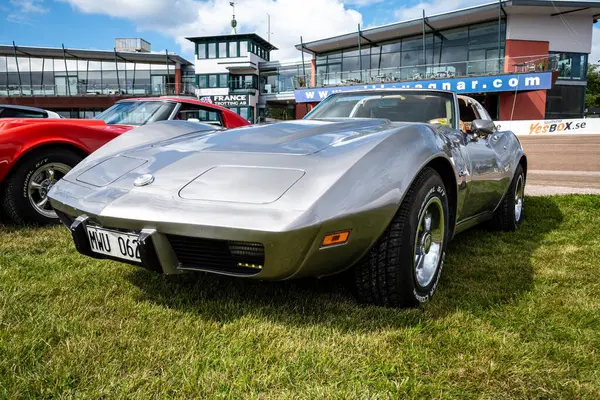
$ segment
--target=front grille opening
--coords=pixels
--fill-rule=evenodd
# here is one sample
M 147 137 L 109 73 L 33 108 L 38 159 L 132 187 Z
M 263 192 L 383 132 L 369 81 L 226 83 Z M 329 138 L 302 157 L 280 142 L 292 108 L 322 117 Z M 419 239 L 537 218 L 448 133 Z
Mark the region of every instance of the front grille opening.
M 258 273 L 263 269 L 265 260 L 264 251 L 264 246 L 259 243 L 233 241 L 199 238 L 175 235 L 166 235 L 180 263 L 181 268 L 188 269 L 194 269 L 245 275 L 254 275 Z

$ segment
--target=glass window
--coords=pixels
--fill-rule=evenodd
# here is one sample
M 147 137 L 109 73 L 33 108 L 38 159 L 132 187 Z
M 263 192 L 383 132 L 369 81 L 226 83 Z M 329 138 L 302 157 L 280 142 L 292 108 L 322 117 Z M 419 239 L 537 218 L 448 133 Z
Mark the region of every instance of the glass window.
M 20 72 L 28 72 L 30 69 L 29 62 L 29 58 L 25 57 L 18 57 L 17 59 L 18 63 L 18 67 Z
M 240 107 L 238 110 L 238 114 L 242 117 L 247 120 L 249 120 L 250 116 L 249 109 L 248 107 Z
M 0 107 L 0 117 L 3 118 L 47 118 L 46 112 L 39 112 L 30 110 L 26 110 L 13 108 L 6 108 L 2 111 Z
M 207 86 L 207 76 L 205 75 L 197 75 L 197 84 L 199 88 L 206 88 Z
M 579 53 L 550 53 L 550 62 L 553 63 L 554 68 L 559 71 L 559 79 L 564 79 L 585 80 L 587 72 L 587 55 Z
M 208 76 L 208 87 L 210 88 L 214 88 L 218 87 L 217 80 L 217 75 L 211 75 L 213 74 L 209 75 Z
M 229 57 L 238 57 L 238 43 L 236 42 L 229 42 Z
M 382 53 L 399 52 L 401 49 L 401 42 L 399 41 L 397 42 L 396 42 L 384 44 L 380 46 L 381 50 Z
M 342 58 L 342 51 L 335 51 L 337 52 L 328 53 L 328 59 L 331 60 L 338 60 Z M 346 55 L 346 51 L 344 51 L 344 56 Z
M 241 58 L 242 57 L 247 56 L 248 52 L 248 42 L 244 41 L 241 41 L 240 44 L 240 50 L 239 54 Z
M 391 92 L 383 94 L 379 92 L 358 93 L 340 93 L 329 97 L 323 101 L 310 113 L 304 118 L 309 119 L 346 118 L 383 118 L 395 121 L 443 123 L 453 126 L 455 117 L 454 106 L 454 99 L 452 94 L 440 93 L 433 92 L 425 95 L 421 92 L 402 92 L 401 96 L 397 93 Z
M 412 37 L 414 38 L 410 38 L 404 39 L 402 41 L 402 51 L 404 52 L 410 50 L 422 49 L 423 45 L 423 42 L 422 37 Z
M 198 59 L 205 59 L 207 58 L 206 49 L 206 44 L 204 43 L 200 43 L 197 45 L 197 49 Z
M 155 101 L 126 101 L 114 105 L 95 118 L 103 120 L 108 124 L 142 125 L 148 123 L 157 121 L 166 120 L 171 114 L 176 104 L 171 102 Z
M 222 42 L 220 43 L 219 44 L 219 52 L 218 54 L 219 58 L 226 58 L 227 56 L 227 44 L 226 42 Z
M 228 74 L 220 74 L 219 77 L 219 87 L 223 88 L 228 87 Z
M 399 67 L 400 65 L 400 57 L 401 53 L 382 53 L 381 56 L 380 64 L 381 68 L 388 68 Z
M 342 70 L 345 71 L 358 71 L 360 68 L 360 58 L 358 57 L 347 57 L 345 55 L 342 61 Z
M 216 58 L 216 43 L 208 43 L 208 58 Z
M 585 86 L 572 86 L 556 85 L 547 91 L 546 110 L 546 119 L 563 118 L 580 118 L 583 116 L 583 112 L 585 100 Z

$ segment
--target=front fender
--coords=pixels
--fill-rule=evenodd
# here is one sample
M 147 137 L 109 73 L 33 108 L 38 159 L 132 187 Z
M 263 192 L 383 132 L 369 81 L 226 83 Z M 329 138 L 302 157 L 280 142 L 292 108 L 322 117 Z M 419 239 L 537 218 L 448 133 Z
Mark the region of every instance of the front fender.
M 444 135 L 437 133 L 428 125 L 413 125 L 400 128 L 365 152 L 330 188 L 305 215 L 307 221 L 322 221 L 321 230 L 317 237 L 322 237 L 327 233 L 352 229 L 352 246 L 348 246 L 345 253 L 327 263 L 316 263 L 320 271 L 313 271 L 309 262 L 299 274 L 303 275 L 336 273 L 361 259 L 381 236 L 397 212 L 409 189 L 419 172 L 434 159 L 441 158 L 446 159 L 449 165 L 453 165 L 451 160 L 452 152 Z M 329 147 L 324 153 L 336 150 Z

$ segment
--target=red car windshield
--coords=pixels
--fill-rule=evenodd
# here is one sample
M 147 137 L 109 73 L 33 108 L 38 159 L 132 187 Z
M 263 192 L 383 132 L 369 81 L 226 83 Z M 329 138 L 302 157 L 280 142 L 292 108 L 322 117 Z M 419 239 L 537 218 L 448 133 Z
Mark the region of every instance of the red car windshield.
M 108 124 L 137 125 L 142 125 L 153 122 L 169 119 L 177 103 L 158 101 L 128 101 L 118 103 L 114 105 L 95 117 L 95 119 L 99 119 L 103 120 Z

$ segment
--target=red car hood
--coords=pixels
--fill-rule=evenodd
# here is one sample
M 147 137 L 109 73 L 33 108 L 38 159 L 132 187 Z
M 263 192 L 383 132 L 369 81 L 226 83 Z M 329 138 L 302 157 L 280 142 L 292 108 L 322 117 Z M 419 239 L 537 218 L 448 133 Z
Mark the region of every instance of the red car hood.
M 83 126 L 96 129 L 109 130 L 119 134 L 125 132 L 134 128 L 134 126 L 124 125 L 118 125 L 114 124 L 108 125 L 102 120 L 90 119 L 47 119 L 31 118 L 27 119 L 19 118 L 7 118 L 5 119 L 0 119 L 0 131 L 11 129 L 28 125 L 41 124 L 54 124 L 66 126 Z

